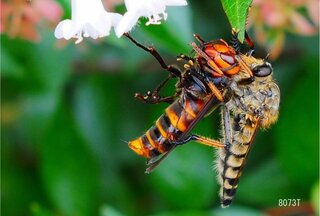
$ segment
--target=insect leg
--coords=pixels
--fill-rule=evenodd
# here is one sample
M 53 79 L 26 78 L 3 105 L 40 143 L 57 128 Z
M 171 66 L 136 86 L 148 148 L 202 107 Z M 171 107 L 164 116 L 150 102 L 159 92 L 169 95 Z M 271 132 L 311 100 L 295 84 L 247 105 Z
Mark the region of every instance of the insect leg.
M 239 54 L 240 50 L 241 43 L 238 38 L 238 34 L 239 32 L 234 31 L 236 30 L 232 30 L 232 37 L 231 42 L 232 46 Z M 249 45 L 250 49 L 247 53 L 248 56 L 251 56 L 254 52 L 255 51 L 254 44 L 252 40 L 248 34 L 246 30 L 245 32 L 245 38 L 248 45 Z
M 203 51 L 195 44 L 197 43 L 192 42 L 191 45 L 195 51 L 196 52 L 203 58 L 207 61 L 207 63 L 213 70 L 222 75 L 224 75 L 224 74 L 215 62 Z
M 241 44 L 239 40 L 238 39 L 238 32 L 236 32 L 233 28 L 232 31 L 232 38 L 230 42 L 232 45 L 232 46 L 236 51 L 238 53 L 240 52 L 240 48 Z
M 180 93 L 182 92 L 178 91 L 172 96 L 165 97 L 161 97 L 159 94 L 160 91 L 167 82 L 172 78 L 173 78 L 171 74 L 170 76 L 160 83 L 157 88 L 153 91 L 152 92 L 150 91 L 146 92 L 146 94 L 136 93 L 134 97 L 140 100 L 145 103 L 152 104 L 156 104 L 162 102 L 172 103 L 176 98 L 176 97 L 180 95 Z
M 169 153 L 173 151 L 178 145 L 182 145 L 187 143 L 192 140 L 194 140 L 199 143 L 213 147 L 222 148 L 224 147 L 224 145 L 218 141 L 214 140 L 198 135 L 192 135 L 185 137 L 185 138 L 178 141 L 171 142 L 171 144 L 173 144 L 171 149 L 165 153 L 159 158 L 151 158 L 148 162 L 147 164 L 148 166 L 146 170 L 146 173 L 149 173 L 153 171 L 156 166 L 158 166 L 161 161 L 167 157 Z
M 240 55 L 235 55 L 235 57 L 241 67 L 242 68 L 248 73 L 250 77 L 253 77 L 253 73 L 252 72 L 248 65 L 244 62 Z
M 156 94 L 153 92 L 148 91 L 145 96 L 139 93 L 136 93 L 134 97 L 140 100 L 145 103 L 151 104 L 155 104 L 163 102 L 169 103 L 170 104 L 175 101 L 175 100 L 180 94 L 180 92 L 176 92 L 173 96 L 163 97 L 162 97 L 158 94 Z
M 222 105 L 222 114 L 221 112 L 222 125 L 224 136 L 224 138 L 225 144 L 224 144 L 227 148 L 231 143 L 232 145 L 233 136 L 232 127 L 230 119 L 230 112 L 228 108 L 224 105 L 223 107 Z
M 225 74 L 221 71 L 221 70 L 211 58 L 204 52 L 193 42 L 191 44 L 194 50 L 202 57 L 207 61 L 208 66 L 214 70 L 216 72 L 222 76 Z M 217 98 L 219 101 L 223 101 L 223 96 L 216 86 L 212 82 L 208 82 L 209 87 L 212 92 Z
M 182 73 L 179 69 L 173 66 L 169 65 L 167 65 L 161 56 L 154 47 L 147 47 L 143 45 L 130 36 L 130 34 L 128 33 L 124 33 L 124 37 L 125 36 L 130 40 L 137 46 L 141 48 L 147 52 L 148 52 L 153 56 L 154 56 L 161 66 L 162 68 L 166 70 L 175 77 L 181 77 L 181 73 Z
M 179 140 L 172 142 L 172 144 L 177 145 L 182 145 L 187 143 L 192 140 L 193 140 L 201 144 L 207 145 L 213 147 L 219 148 L 223 148 L 224 146 L 225 145 L 220 142 L 209 138 L 204 137 L 199 135 L 194 134 L 189 136 L 188 136 L 180 140 Z
M 254 43 L 248 34 L 246 30 L 245 32 L 245 38 L 250 48 L 250 49 L 247 53 L 248 56 L 254 55 L 253 54 L 255 50 L 254 45 Z
M 218 88 L 217 88 L 213 82 L 208 82 L 208 85 L 213 94 L 214 94 L 219 101 L 224 101 L 224 98 L 222 94 Z

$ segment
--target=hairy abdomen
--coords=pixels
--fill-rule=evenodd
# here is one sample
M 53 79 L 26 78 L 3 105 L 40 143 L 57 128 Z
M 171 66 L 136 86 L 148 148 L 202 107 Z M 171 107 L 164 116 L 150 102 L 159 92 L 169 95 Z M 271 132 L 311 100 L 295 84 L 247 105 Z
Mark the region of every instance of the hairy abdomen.
M 227 207 L 231 204 L 237 189 L 242 170 L 245 164 L 246 158 L 250 149 L 251 141 L 254 135 L 256 126 L 256 122 L 249 121 L 245 115 L 239 115 L 234 117 L 232 121 L 234 134 L 233 135 L 233 139 L 229 145 L 222 149 L 219 149 L 216 161 L 216 164 L 218 172 L 218 181 L 221 186 L 220 192 L 221 204 L 222 207 Z

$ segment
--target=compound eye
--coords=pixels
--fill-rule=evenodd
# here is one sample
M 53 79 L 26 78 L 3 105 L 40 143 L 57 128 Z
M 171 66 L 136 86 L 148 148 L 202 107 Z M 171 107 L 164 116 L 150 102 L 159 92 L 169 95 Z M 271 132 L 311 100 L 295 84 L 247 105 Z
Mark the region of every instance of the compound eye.
M 264 77 L 269 76 L 272 72 L 273 71 L 271 65 L 269 64 L 265 64 L 263 65 L 257 66 L 252 69 L 252 71 L 254 75 L 254 76 L 259 77 Z

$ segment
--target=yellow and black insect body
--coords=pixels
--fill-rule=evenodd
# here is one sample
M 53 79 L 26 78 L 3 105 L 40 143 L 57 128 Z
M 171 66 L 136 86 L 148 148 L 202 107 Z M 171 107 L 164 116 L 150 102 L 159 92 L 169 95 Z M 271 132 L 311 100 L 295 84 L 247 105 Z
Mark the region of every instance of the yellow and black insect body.
M 180 97 L 169 106 L 166 108 L 165 112 L 147 132 L 140 137 L 134 140 L 129 142 L 129 147 L 140 155 L 149 158 L 149 166 L 146 171 L 149 172 L 161 161 L 157 160 L 159 155 L 163 154 L 167 154 L 175 148 L 176 146 L 184 144 L 192 140 L 194 140 L 206 145 L 218 147 L 223 147 L 223 145 L 217 141 L 212 140 L 198 135 L 188 135 L 190 131 L 203 116 L 216 107 L 220 102 L 211 91 L 210 87 L 202 80 L 202 76 L 199 75 L 196 68 L 191 67 L 182 74 L 182 80 L 178 85 L 182 86 Z M 215 85 L 220 89 L 225 88 L 223 78 L 215 78 Z
M 237 39 L 237 34 L 234 35 L 233 45 L 229 46 L 224 40 L 206 42 L 196 35 L 196 37 L 201 44 L 199 48 L 195 43 L 191 43 L 193 50 L 196 54 L 193 58 L 183 55 L 179 58 L 188 61 L 183 72 L 172 66 L 167 66 L 157 51 L 151 47 L 145 47 L 126 34 L 128 38 L 139 47 L 153 55 L 164 69 L 170 73 L 170 77 L 158 86 L 156 90 L 145 95 L 137 94 L 137 98 L 146 103 L 152 103 L 167 102 L 172 103 L 165 112 L 147 132 L 140 137 L 129 142 L 129 147 L 139 155 L 149 158 L 147 173 L 151 172 L 175 147 L 193 140 L 206 145 L 219 148 L 216 161 L 216 165 L 218 172 L 218 180 L 221 186 L 220 194 L 222 208 L 230 205 L 236 192 L 239 180 L 258 127 L 267 128 L 277 120 L 280 100 L 280 92 L 279 88 L 272 78 L 272 66 L 264 60 L 252 57 L 254 45 L 246 33 L 245 35 L 251 50 L 245 54 L 240 54 L 240 43 Z M 220 105 L 222 109 L 222 125 L 223 137 L 221 141 L 216 141 L 197 135 L 189 135 L 192 128 L 205 116 Z M 161 98 L 158 93 L 160 88 L 172 77 L 178 78 L 177 90 L 175 95 L 171 97 Z
M 207 42 L 203 41 L 200 36 L 196 35 L 195 36 L 201 44 L 199 48 L 195 43 L 191 43 L 195 55 L 194 58 L 182 55 L 178 58 L 187 61 L 183 72 L 172 66 L 166 65 L 158 52 L 152 47 L 145 47 L 136 41 L 128 34 L 125 34 L 131 41 L 139 47 L 152 54 L 158 61 L 163 68 L 170 72 L 171 76 L 179 78 L 176 95 L 178 98 L 166 109 L 164 114 L 157 120 L 155 125 L 139 138 L 129 142 L 129 147 L 140 155 L 149 158 L 147 172 L 149 172 L 166 156 L 177 146 L 181 145 L 193 140 L 206 145 L 222 148 L 224 145 L 218 141 L 213 140 L 197 135 L 189 135 L 189 133 L 198 121 L 220 104 L 224 99 L 223 95 L 231 78 L 241 70 L 252 78 L 252 72 L 247 66 L 246 68 L 233 46 L 229 46 L 223 39 Z M 159 88 L 153 93 L 149 92 L 145 95 L 137 94 L 136 97 L 146 103 L 158 103 L 161 101 L 169 102 L 173 97 L 161 98 L 158 96 Z M 159 86 L 162 87 L 167 80 Z M 159 154 L 163 156 L 158 160 Z
M 242 55 L 242 60 L 250 67 L 254 75 L 251 79 L 246 73 L 240 72 L 234 76 L 228 90 L 230 97 L 223 107 L 222 113 L 223 137 L 222 141 L 225 145 L 225 148 L 219 149 L 216 161 L 218 173 L 218 180 L 221 185 L 221 189 L 220 194 L 222 207 L 228 207 L 231 203 L 237 189 L 238 183 L 255 135 L 259 127 L 266 128 L 277 121 L 280 99 L 280 92 L 279 88 L 272 77 L 272 68 L 270 64 L 261 59 L 257 59 L 251 56 Z

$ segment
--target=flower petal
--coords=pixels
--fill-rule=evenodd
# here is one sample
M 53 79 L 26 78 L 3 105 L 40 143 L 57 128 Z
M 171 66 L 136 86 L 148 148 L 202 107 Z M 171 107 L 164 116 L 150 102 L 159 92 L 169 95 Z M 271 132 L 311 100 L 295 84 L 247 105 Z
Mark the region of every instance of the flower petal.
M 110 34 L 111 24 L 111 19 L 110 14 L 104 11 L 98 17 L 97 15 L 97 19 L 93 20 L 90 24 L 90 26 L 92 26 L 98 35 L 99 36 L 94 36 L 97 37 L 102 37 L 106 36 Z M 97 38 L 93 38 L 95 39 Z
M 155 25 L 161 24 L 162 19 L 166 20 L 168 14 L 165 12 L 166 6 L 183 6 L 187 5 L 187 0 L 138 0 L 140 1 L 134 0 L 125 0 L 125 5 L 128 11 L 120 22 L 116 28 L 116 34 L 119 38 L 123 33 L 130 31 L 134 26 L 137 21 L 138 21 L 139 17 L 145 17 L 149 19 L 146 23 L 146 25 L 154 24 Z
M 83 36 L 86 37 L 90 37 L 94 39 L 96 39 L 100 36 L 98 35 L 101 35 L 101 37 L 108 35 L 106 33 L 104 34 L 100 34 L 97 30 L 94 26 L 90 24 L 85 24 L 87 25 L 83 26 L 82 32 L 83 30 Z
M 164 0 L 162 1 L 166 4 L 164 5 L 171 6 L 185 6 L 187 5 L 187 1 L 185 0 Z
M 111 20 L 111 24 L 113 27 L 117 26 L 123 17 L 123 16 L 117 13 L 109 13 Z
M 134 27 L 138 20 L 140 16 L 138 13 L 129 11 L 127 12 L 126 12 L 121 20 L 115 28 L 115 30 L 117 37 L 121 37 L 125 32 L 128 32 Z
M 55 36 L 60 39 L 61 38 L 67 39 L 74 38 L 78 38 L 77 43 L 81 42 L 83 37 L 90 37 L 95 39 L 109 35 L 111 27 L 115 25 L 120 22 L 122 16 L 119 14 L 106 12 L 101 1 L 102 0 L 71 0 L 72 6 L 72 19 L 60 22 L 56 28 L 55 32 Z
M 63 38 L 67 40 L 71 39 L 76 33 L 75 23 L 71 20 L 65 20 L 61 22 L 60 22 L 56 28 L 54 33 L 55 37 L 59 39 Z

